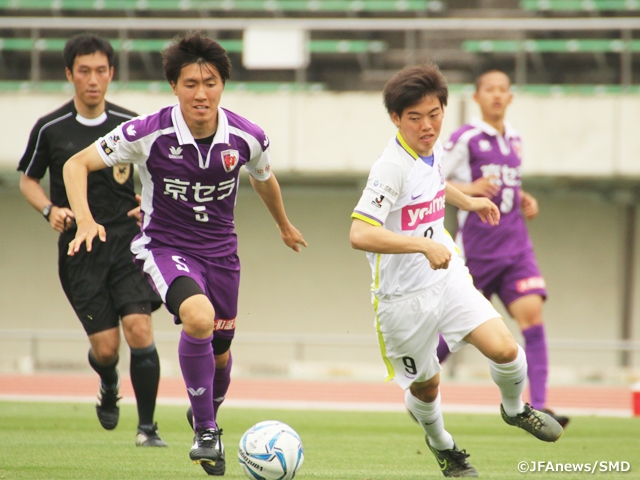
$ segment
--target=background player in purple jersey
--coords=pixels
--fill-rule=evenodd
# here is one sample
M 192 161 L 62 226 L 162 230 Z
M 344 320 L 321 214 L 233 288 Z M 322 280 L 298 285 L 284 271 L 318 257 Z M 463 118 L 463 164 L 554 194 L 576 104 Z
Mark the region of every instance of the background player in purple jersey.
M 536 199 L 521 189 L 520 171 L 522 150 L 520 135 L 505 120 L 506 111 L 512 100 L 510 79 L 503 71 L 490 70 L 477 77 L 474 98 L 482 112 L 482 119 L 463 126 L 454 133 L 446 145 L 443 160 L 443 172 L 450 183 L 469 195 L 490 198 L 499 206 L 501 213 L 500 226 L 488 229 L 477 215 L 460 212 L 457 242 L 465 257 L 475 285 L 489 299 L 495 292 L 520 327 L 525 341 L 531 404 L 534 408 L 552 414 L 563 427 L 570 421 L 568 417 L 554 414 L 546 408 L 548 365 L 548 356 L 542 312 L 543 302 L 547 295 L 544 280 L 539 271 L 525 222 L 538 216 L 538 205 Z M 441 336 L 437 354 L 442 363 L 450 353 L 446 343 Z
M 191 405 L 187 418 L 196 432 L 190 458 L 211 475 L 223 475 L 225 470 L 224 448 L 220 438 L 222 431 L 216 423 L 217 410 L 228 389 L 232 362 L 230 346 L 235 330 L 240 267 L 233 221 L 240 165 L 249 172 L 251 183 L 274 219 L 285 244 L 297 252 L 306 244 L 301 234 L 289 221 L 285 212 L 278 182 L 270 170 L 268 138 L 258 126 L 219 105 L 225 83 L 230 75 L 231 65 L 224 49 L 216 42 L 198 33 L 192 33 L 177 39 L 164 50 L 164 73 L 180 103 L 155 113 L 126 122 L 69 160 L 64 172 L 70 200 L 78 225 L 78 231 L 68 250 L 69 255 L 77 254 L 84 244 L 89 252 L 95 237 L 105 242 L 105 231 L 92 217 L 87 205 L 86 179 L 89 172 L 125 161 L 139 164 L 142 187 L 142 232 L 132 243 L 131 248 L 139 265 L 183 328 L 178 348 L 179 359 Z
M 160 374 L 160 364 L 153 336 L 151 311 L 160 307 L 161 301 L 133 262 L 129 250 L 130 242 L 140 230 L 135 217 L 140 215 L 135 195 L 132 168 L 130 164 L 120 164 L 89 176 L 89 205 L 93 216 L 103 224 L 110 236 L 110 243 L 100 246 L 92 256 L 82 254 L 72 258 L 66 255 L 69 242 L 75 237 L 76 225 L 68 201 L 62 174 L 63 166 L 70 157 L 136 114 L 104 100 L 113 74 L 113 48 L 107 41 L 94 35 L 81 34 L 72 38 L 66 43 L 63 54 L 67 78 L 74 87 L 74 98 L 56 110 L 39 119 L 31 133 L 27 147 L 18 167 L 23 172 L 20 182 L 21 191 L 30 204 L 44 216 L 54 230 L 60 233 L 58 244 L 59 276 L 64 291 L 86 332 L 91 345 L 88 357 L 90 366 L 101 376 L 99 402 L 96 409 L 100 423 L 107 430 L 115 429 L 119 419 L 119 378 L 117 368 L 121 323 L 125 339 L 131 350 L 130 375 L 137 402 L 139 421 L 136 446 L 167 446 L 157 434 L 157 427 L 153 421 Z M 50 197 L 45 192 L 39 182 L 49 170 Z

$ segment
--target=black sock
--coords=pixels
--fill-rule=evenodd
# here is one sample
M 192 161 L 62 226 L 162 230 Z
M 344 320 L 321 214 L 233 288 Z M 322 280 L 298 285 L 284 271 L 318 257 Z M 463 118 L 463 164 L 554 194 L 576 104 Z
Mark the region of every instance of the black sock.
M 96 371 L 100 377 L 103 386 L 109 388 L 115 388 L 118 383 L 118 373 L 116 367 L 118 363 L 119 358 L 117 357 L 115 361 L 110 365 L 103 365 L 99 363 L 94 357 L 91 350 L 89 350 L 88 358 L 90 366 Z
M 131 380 L 136 397 L 139 420 L 139 425 L 152 425 L 153 421 L 160 374 L 160 363 L 155 343 L 150 346 L 142 349 L 137 349 L 131 348 L 130 372 Z

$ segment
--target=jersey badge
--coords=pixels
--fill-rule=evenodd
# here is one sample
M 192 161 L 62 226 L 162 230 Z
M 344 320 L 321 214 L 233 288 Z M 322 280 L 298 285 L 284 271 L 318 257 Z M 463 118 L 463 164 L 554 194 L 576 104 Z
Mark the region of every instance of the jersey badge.
M 382 207 L 382 203 L 385 197 L 384 195 L 380 195 L 380 196 L 374 199 L 371 203 L 374 206 L 379 209 Z
M 100 143 L 100 146 L 104 152 L 108 155 L 114 152 L 117 144 L 120 140 L 120 137 L 116 134 L 115 134 L 104 137 Z
M 119 163 L 113 167 L 113 175 L 116 182 L 122 185 L 129 179 L 131 172 L 131 164 Z
M 514 138 L 511 143 L 514 151 L 515 151 L 516 155 L 518 158 L 522 158 L 521 156 L 522 150 L 522 146 L 520 140 L 516 138 Z
M 237 150 L 229 149 L 230 150 L 225 150 L 221 152 L 221 157 L 223 166 L 226 172 L 228 173 L 235 169 L 238 163 L 239 159 L 239 153 Z
M 478 144 L 480 151 L 485 152 L 487 152 L 491 150 L 491 144 L 488 140 L 484 139 L 483 139 L 479 141 Z

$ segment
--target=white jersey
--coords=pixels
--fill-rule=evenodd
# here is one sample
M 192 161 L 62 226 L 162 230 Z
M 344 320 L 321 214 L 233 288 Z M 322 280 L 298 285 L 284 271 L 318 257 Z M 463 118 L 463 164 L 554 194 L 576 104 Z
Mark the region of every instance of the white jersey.
M 351 217 L 389 230 L 398 234 L 410 236 L 426 236 L 446 246 L 452 253 L 452 259 L 458 255 L 455 243 L 444 227 L 445 199 L 445 179 L 441 171 L 443 148 L 439 141 L 433 148 L 433 165 L 426 164 L 425 158 L 415 153 L 398 133 L 390 142 L 372 167 L 363 193 Z M 449 271 L 445 269 L 433 270 L 424 254 L 381 254 L 368 252 L 367 256 L 371 266 L 373 279 L 372 290 L 377 298 L 389 298 L 422 290 L 434 284 L 445 277 Z

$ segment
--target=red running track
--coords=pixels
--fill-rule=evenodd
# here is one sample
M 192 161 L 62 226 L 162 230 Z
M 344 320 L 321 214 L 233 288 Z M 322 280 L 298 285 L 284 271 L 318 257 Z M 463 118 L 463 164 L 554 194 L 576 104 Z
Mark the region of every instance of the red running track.
M 234 378 L 227 395 L 226 406 L 276 408 L 280 407 L 340 410 L 404 410 L 404 392 L 394 383 L 336 380 L 319 381 L 263 378 Z M 36 374 L 32 375 L 0 374 L 0 399 L 10 400 L 83 401 L 95 401 L 98 383 L 97 375 L 90 374 Z M 627 416 L 632 416 L 632 395 L 629 387 L 622 386 L 551 386 L 548 393 L 549 406 L 564 413 Z M 448 383 L 444 381 L 441 386 L 443 409 L 447 411 L 492 412 L 497 411 L 500 401 L 499 390 L 492 384 Z M 188 400 L 182 379 L 178 377 L 163 377 L 160 382 L 159 403 L 187 404 Z M 121 391 L 125 402 L 133 402 L 133 391 L 128 377 L 123 377 Z

